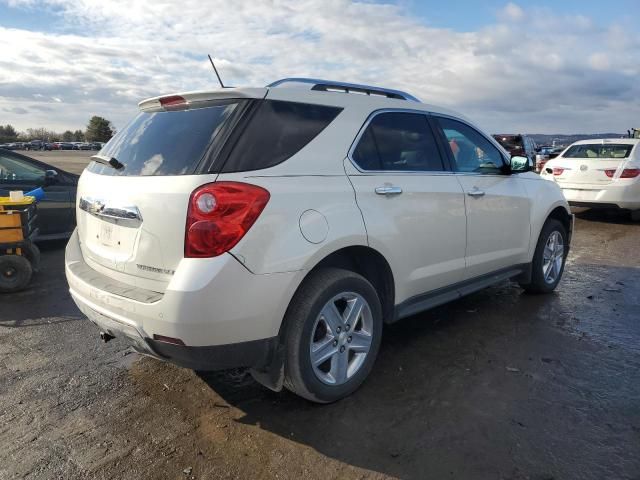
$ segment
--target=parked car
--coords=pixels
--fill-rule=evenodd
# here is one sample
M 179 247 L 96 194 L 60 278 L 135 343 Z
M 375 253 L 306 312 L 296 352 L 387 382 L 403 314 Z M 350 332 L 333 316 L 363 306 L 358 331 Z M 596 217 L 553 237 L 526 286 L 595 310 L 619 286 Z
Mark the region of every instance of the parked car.
M 551 159 L 556 158 L 566 147 L 562 146 L 558 147 L 548 146 L 544 146 L 539 148 L 536 157 L 536 172 L 542 172 L 544 168 L 546 163 Z
M 9 192 L 13 190 L 31 191 L 38 187 L 42 187 L 45 192 L 45 198 L 39 203 L 38 212 L 38 217 L 36 225 L 39 230 L 37 240 L 48 240 L 64 238 L 68 238 L 75 227 L 75 204 L 78 176 L 16 152 L 0 149 L 0 196 L 9 196 Z
M 49 143 L 46 142 L 41 140 L 33 140 L 25 144 L 25 150 L 50 150 L 52 149 Z
M 526 135 L 518 134 L 494 134 L 493 137 L 513 156 L 523 156 L 529 159 L 530 165 L 534 166 L 536 163 L 536 145 L 532 138 Z
M 422 103 L 408 93 L 380 88 L 308 79 L 284 79 L 264 88 L 234 88 L 157 97 L 140 102 L 140 113 L 105 146 L 83 173 L 78 184 L 77 228 L 67 246 L 65 264 L 71 295 L 83 313 L 98 326 L 104 341 L 120 335 L 142 352 L 189 368 L 207 370 L 249 366 L 255 378 L 276 391 L 284 387 L 314 402 L 334 402 L 360 387 L 371 370 L 380 345 L 383 322 L 390 323 L 512 277 L 528 291 L 550 293 L 560 282 L 571 237 L 573 218 L 559 188 L 532 173 L 526 157 L 510 157 L 498 143 L 459 114 Z
M 633 219 L 640 220 L 640 152 L 640 139 L 625 138 L 621 139 L 594 139 L 575 142 L 556 158 L 547 162 L 542 176 L 557 183 L 561 188 L 570 205 L 578 207 L 626 209 L 630 210 Z

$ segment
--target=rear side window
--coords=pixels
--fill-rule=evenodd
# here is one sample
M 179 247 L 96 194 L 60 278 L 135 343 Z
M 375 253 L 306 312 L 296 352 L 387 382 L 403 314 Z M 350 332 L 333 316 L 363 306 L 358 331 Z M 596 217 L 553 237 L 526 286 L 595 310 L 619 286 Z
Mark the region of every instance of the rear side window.
M 201 102 L 207 107 L 163 112 L 141 112 L 121 131 L 108 142 L 100 152 L 100 155 L 115 158 L 125 166 L 118 170 L 94 161 L 88 166 L 89 171 L 105 175 L 142 176 L 175 175 L 192 174 L 215 140 L 220 137 L 220 133 L 243 101 L 235 100 L 227 101 Z
M 376 115 L 368 125 L 352 155 L 355 163 L 363 170 L 396 171 L 444 171 L 444 166 L 425 114 L 402 112 L 388 112 Z
M 634 145 L 630 144 L 607 144 L 591 144 L 573 145 L 561 156 L 564 158 L 578 158 L 585 159 L 592 158 L 596 159 L 601 158 L 628 158 Z
M 240 133 L 221 171 L 223 173 L 264 169 L 271 167 L 283 162 L 294 155 L 309 143 L 332 122 L 342 110 L 342 108 L 293 102 L 270 100 L 264 100 L 258 104 L 257 109 L 248 121 L 248 125 Z

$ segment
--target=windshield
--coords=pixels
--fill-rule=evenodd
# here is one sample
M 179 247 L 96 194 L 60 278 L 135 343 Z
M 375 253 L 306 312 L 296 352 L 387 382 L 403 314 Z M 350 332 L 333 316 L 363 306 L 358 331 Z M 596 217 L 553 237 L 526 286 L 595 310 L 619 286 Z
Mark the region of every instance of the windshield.
M 125 166 L 119 169 L 93 161 L 87 169 L 94 173 L 106 175 L 141 176 L 182 175 L 193 173 L 215 139 L 219 137 L 222 127 L 228 123 L 229 119 L 242 101 L 236 100 L 207 102 L 203 108 L 191 108 L 186 110 L 159 112 L 141 112 L 122 130 L 105 145 L 100 152 L 100 156 L 116 159 Z
M 564 158 L 591 158 L 595 159 L 604 158 L 627 158 L 632 150 L 634 145 L 630 144 L 582 144 L 580 145 L 573 145 L 561 156 Z

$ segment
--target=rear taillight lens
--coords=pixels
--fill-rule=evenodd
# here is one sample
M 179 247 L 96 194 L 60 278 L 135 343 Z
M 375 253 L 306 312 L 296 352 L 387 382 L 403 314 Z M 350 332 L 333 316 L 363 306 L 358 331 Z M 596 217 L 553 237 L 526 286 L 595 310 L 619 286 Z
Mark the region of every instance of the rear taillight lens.
M 227 182 L 223 181 L 204 185 L 196 189 L 191 195 L 188 208 L 185 241 L 185 257 L 214 257 L 226 252 L 235 246 L 251 227 L 264 209 L 270 197 L 269 191 L 254 185 L 237 182 Z
M 565 170 L 567 170 L 566 168 L 558 167 L 554 167 L 553 170 L 553 175 L 556 176 L 562 175 Z
M 185 108 L 187 106 L 187 102 L 185 98 L 181 96 L 177 95 L 170 95 L 172 96 L 160 97 L 159 101 L 162 107 L 166 110 L 177 110 Z
M 621 173 L 619 177 L 620 178 L 634 178 L 640 175 L 640 169 L 633 168 L 631 169 L 624 169 Z M 606 169 L 604 171 L 608 178 L 613 178 L 614 175 L 616 171 L 616 169 Z

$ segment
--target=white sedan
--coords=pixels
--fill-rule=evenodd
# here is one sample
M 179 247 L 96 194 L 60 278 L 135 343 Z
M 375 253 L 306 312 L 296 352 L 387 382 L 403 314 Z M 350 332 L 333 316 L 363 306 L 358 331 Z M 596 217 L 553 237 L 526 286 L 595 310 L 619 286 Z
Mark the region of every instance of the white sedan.
M 571 206 L 594 208 L 613 208 L 630 209 L 633 220 L 640 220 L 640 145 L 640 139 L 623 138 L 621 139 L 603 139 L 578 141 L 570 146 L 557 157 L 547 162 L 541 174 L 544 178 L 556 182 L 561 188 L 565 197 Z

